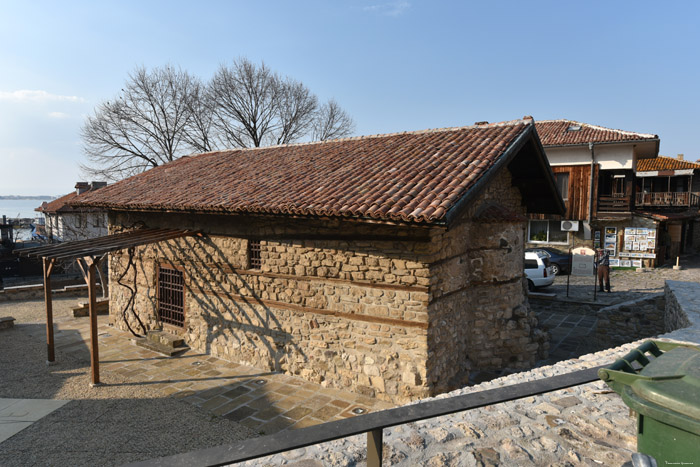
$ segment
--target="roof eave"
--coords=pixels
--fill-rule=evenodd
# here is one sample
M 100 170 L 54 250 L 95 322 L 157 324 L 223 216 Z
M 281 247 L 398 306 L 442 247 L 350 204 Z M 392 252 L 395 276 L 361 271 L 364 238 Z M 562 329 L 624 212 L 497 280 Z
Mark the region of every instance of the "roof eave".
M 589 141 L 580 143 L 558 144 L 547 145 L 543 144 L 542 145 L 545 149 L 550 148 L 573 147 L 578 146 L 582 146 L 587 147 L 591 143 L 598 145 L 623 144 L 653 143 L 656 143 L 656 151 L 658 155 L 658 153 L 660 142 L 660 138 L 652 138 L 648 139 L 629 140 L 607 141 Z
M 507 165 L 519 152 L 528 140 L 534 136 L 536 142 L 540 149 L 539 152 L 540 163 L 546 162 L 546 157 L 539 141 L 535 128 L 535 124 L 532 123 L 519 135 L 515 139 L 494 164 L 463 196 L 446 214 L 445 219 L 448 228 L 486 184 L 487 185 L 499 170 Z M 563 201 L 558 197 L 561 210 L 565 212 Z M 550 180 L 553 189 L 556 194 L 556 190 L 553 186 L 553 182 Z M 543 166 L 548 168 L 548 162 Z M 551 167 L 549 171 L 551 175 Z M 553 175 L 549 178 L 553 179 Z
M 235 212 L 219 210 L 189 209 L 152 208 L 140 207 L 112 206 L 102 205 L 101 208 L 109 211 L 130 212 L 153 213 L 187 214 L 196 215 L 214 215 L 247 216 L 273 218 L 298 219 L 335 220 L 345 220 L 359 222 L 369 224 L 377 224 L 393 226 L 408 226 L 426 228 L 442 228 L 446 227 L 446 221 L 442 219 L 431 221 L 410 221 L 394 219 L 385 219 L 357 216 L 308 215 L 297 214 L 258 212 Z

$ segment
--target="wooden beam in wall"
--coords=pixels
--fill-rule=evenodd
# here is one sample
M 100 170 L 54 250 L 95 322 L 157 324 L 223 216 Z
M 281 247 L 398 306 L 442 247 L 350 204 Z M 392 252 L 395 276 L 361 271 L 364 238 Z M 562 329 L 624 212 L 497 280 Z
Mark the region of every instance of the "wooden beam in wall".
M 429 288 L 425 286 L 420 286 L 416 285 L 412 286 L 365 281 L 358 281 L 318 276 L 303 276 L 290 274 L 272 273 L 248 269 L 238 269 L 226 264 L 218 263 L 205 263 L 205 267 L 215 269 L 219 269 L 227 274 L 250 275 L 291 280 L 310 281 L 328 282 L 353 286 L 389 290 L 412 292 L 428 292 Z
M 348 320 L 359 321 L 403 327 L 423 329 L 428 329 L 429 325 L 428 322 L 409 321 L 401 319 L 381 317 L 370 315 L 342 312 L 309 307 L 289 303 L 244 296 L 223 291 L 203 290 L 203 293 L 221 298 L 228 299 L 249 305 L 264 305 L 269 307 L 298 312 L 340 317 Z

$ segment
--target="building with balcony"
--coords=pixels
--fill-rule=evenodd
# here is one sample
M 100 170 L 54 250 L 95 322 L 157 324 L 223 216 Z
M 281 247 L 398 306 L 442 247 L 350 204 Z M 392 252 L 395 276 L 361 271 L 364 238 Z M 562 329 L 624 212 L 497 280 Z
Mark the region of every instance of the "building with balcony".
M 553 246 L 565 250 L 571 247 L 583 246 L 607 248 L 614 258 L 613 264 L 624 266 L 656 266 L 681 253 L 700 248 L 700 226 L 697 226 L 700 185 L 700 177 L 694 177 L 698 164 L 658 155 L 660 141 L 658 135 L 612 129 L 570 120 L 542 120 L 536 123 L 536 128 L 557 181 L 557 186 L 566 204 L 566 216 L 531 216 L 528 225 L 528 247 Z

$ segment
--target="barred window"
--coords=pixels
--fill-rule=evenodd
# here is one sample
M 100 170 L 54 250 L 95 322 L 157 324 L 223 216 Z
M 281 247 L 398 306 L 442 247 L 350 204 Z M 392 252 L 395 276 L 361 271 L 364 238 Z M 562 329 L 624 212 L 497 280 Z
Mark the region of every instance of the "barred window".
M 158 308 L 160 322 L 180 327 L 184 327 L 184 276 L 182 271 L 169 267 L 161 265 L 159 268 L 158 283 Z
M 261 244 L 259 239 L 249 239 L 248 242 L 248 263 L 250 269 L 261 269 Z

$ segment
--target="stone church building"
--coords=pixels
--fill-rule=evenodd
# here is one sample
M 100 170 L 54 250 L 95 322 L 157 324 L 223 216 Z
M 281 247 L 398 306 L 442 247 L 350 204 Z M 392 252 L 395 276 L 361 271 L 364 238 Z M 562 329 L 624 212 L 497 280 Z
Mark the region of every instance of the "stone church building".
M 115 326 L 139 329 L 135 314 L 147 329 L 162 328 L 183 338 L 190 347 L 231 361 L 301 376 L 307 380 L 400 403 L 433 395 L 464 384 L 471 370 L 524 369 L 533 365 L 545 339 L 528 305 L 523 286 L 523 250 L 527 213 L 560 214 L 565 210 L 531 118 L 509 122 L 250 149 L 227 150 L 185 157 L 85 195 L 80 204 L 108 210 L 110 233 L 141 227 L 185 229 L 199 233 L 110 255 L 110 314 Z M 123 311 L 133 297 L 134 311 Z

